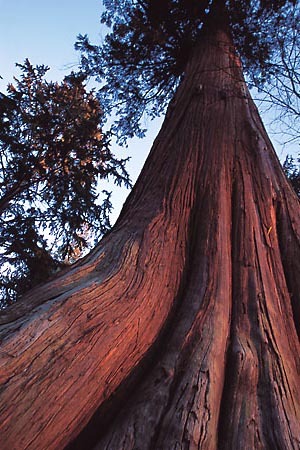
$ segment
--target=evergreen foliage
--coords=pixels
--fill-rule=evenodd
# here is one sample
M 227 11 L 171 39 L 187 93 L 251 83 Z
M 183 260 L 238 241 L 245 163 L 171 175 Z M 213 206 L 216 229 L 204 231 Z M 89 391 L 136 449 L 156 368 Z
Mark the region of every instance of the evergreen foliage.
M 298 157 L 296 161 L 296 163 L 292 156 L 288 155 L 285 160 L 283 166 L 283 168 L 294 190 L 299 198 L 300 200 L 300 168 L 299 164 L 300 162 L 300 158 Z
M 129 185 L 129 179 L 125 167 L 126 160 L 116 158 L 110 150 L 108 137 L 102 134 L 100 126 L 103 113 L 99 103 L 93 92 L 86 92 L 84 78 L 74 74 L 69 75 L 60 83 L 46 81 L 45 76 L 49 68 L 42 65 L 34 68 L 27 59 L 24 64 L 18 66 L 21 70 L 21 77 L 8 86 L 7 95 L 1 94 L 0 101 L 0 214 L 0 240 L 2 281 L 0 286 L 2 306 L 13 301 L 25 291 L 36 284 L 46 279 L 63 265 L 63 261 L 70 258 L 77 252 L 88 246 L 87 235 L 97 239 L 109 229 L 110 193 L 106 191 L 99 192 L 98 181 L 110 177 L 118 184 Z
M 114 107 L 117 115 L 114 130 L 122 141 L 134 135 L 143 136 L 145 131 L 141 121 L 144 114 L 154 117 L 162 113 L 173 95 L 180 80 L 184 75 L 185 67 L 191 53 L 201 38 L 206 29 L 222 22 L 230 27 L 233 40 L 242 59 L 247 76 L 256 86 L 260 86 L 278 72 L 277 57 L 283 43 L 288 44 L 286 37 L 292 29 L 299 30 L 299 6 L 297 1 L 282 0 L 278 1 L 264 0 L 257 1 L 249 0 L 201 0 L 196 2 L 191 0 L 104 0 L 106 10 L 102 16 L 102 23 L 111 28 L 102 45 L 92 45 L 87 36 L 79 36 L 76 46 L 82 53 L 81 68 L 83 73 L 95 77 L 103 83 L 99 95 L 106 113 Z

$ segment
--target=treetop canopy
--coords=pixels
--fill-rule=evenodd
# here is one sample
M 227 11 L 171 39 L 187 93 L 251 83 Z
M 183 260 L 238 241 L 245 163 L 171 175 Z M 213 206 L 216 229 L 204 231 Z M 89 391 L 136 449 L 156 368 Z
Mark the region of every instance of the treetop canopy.
M 217 26 L 228 23 L 233 40 L 250 80 L 256 85 L 263 83 L 276 71 L 276 60 L 281 48 L 289 45 L 290 30 L 299 27 L 299 0 L 258 1 L 248 0 L 198 0 L 104 0 L 105 11 L 102 16 L 102 23 L 111 29 L 102 45 L 92 45 L 87 36 L 79 36 L 75 47 L 82 52 L 81 69 L 85 74 L 96 77 L 102 84 L 99 95 L 101 104 L 106 113 L 110 113 L 113 108 L 117 116 L 114 128 L 121 140 L 134 135 L 143 136 L 145 131 L 140 124 L 144 112 L 152 118 L 161 114 L 172 97 L 179 82 L 184 73 L 187 62 L 193 49 L 202 37 L 204 29 L 218 22 Z M 214 12 L 219 8 L 223 10 L 222 14 Z

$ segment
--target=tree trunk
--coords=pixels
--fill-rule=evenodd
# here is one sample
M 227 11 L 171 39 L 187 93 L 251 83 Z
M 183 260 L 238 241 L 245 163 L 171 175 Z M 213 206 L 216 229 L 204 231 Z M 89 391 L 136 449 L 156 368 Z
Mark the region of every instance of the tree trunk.
M 190 59 L 183 82 L 168 110 L 164 123 L 138 181 L 112 231 L 89 256 L 56 279 L 32 291 L 24 301 L 3 313 L 1 334 L 0 449 L 68 449 L 131 450 L 219 450 L 300 449 L 299 343 L 298 338 L 300 311 L 300 209 L 298 200 L 287 181 L 244 82 L 240 63 L 226 33 L 220 31 L 203 40 Z

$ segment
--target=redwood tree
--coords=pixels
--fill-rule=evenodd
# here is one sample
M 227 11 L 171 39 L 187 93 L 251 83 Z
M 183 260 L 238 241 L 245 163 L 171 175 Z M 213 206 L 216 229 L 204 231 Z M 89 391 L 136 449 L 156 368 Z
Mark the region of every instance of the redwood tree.
M 185 66 L 185 73 L 141 174 L 113 229 L 86 258 L 45 285 L 35 288 L 23 301 L 3 313 L 1 334 L 0 449 L 30 449 L 93 448 L 103 450 L 135 449 L 172 450 L 300 449 L 299 343 L 298 339 L 300 306 L 300 208 L 298 199 L 287 181 L 244 81 L 240 59 L 235 49 L 227 25 L 211 12 L 213 19 L 203 28 Z

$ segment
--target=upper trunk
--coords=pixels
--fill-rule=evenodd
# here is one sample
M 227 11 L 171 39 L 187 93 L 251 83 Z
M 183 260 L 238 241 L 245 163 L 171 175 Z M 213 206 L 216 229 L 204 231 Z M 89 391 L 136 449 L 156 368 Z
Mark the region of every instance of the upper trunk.
M 299 345 L 296 330 L 299 325 L 300 210 L 298 201 L 287 182 L 244 82 L 240 62 L 226 33 L 216 30 L 213 36 L 207 35 L 195 50 L 186 70 L 185 78 L 168 110 L 164 123 L 136 185 L 128 200 L 114 229 L 85 260 L 52 282 L 33 291 L 27 302 L 42 303 L 31 312 L 21 305 L 3 315 L 1 366 L 0 449 L 46 449 L 62 448 L 73 440 L 86 425 L 97 408 L 98 413 L 72 446 L 86 449 L 94 445 L 100 450 L 135 449 L 220 449 L 298 449 L 300 444 Z M 19 313 L 21 317 L 13 322 L 10 318 Z

